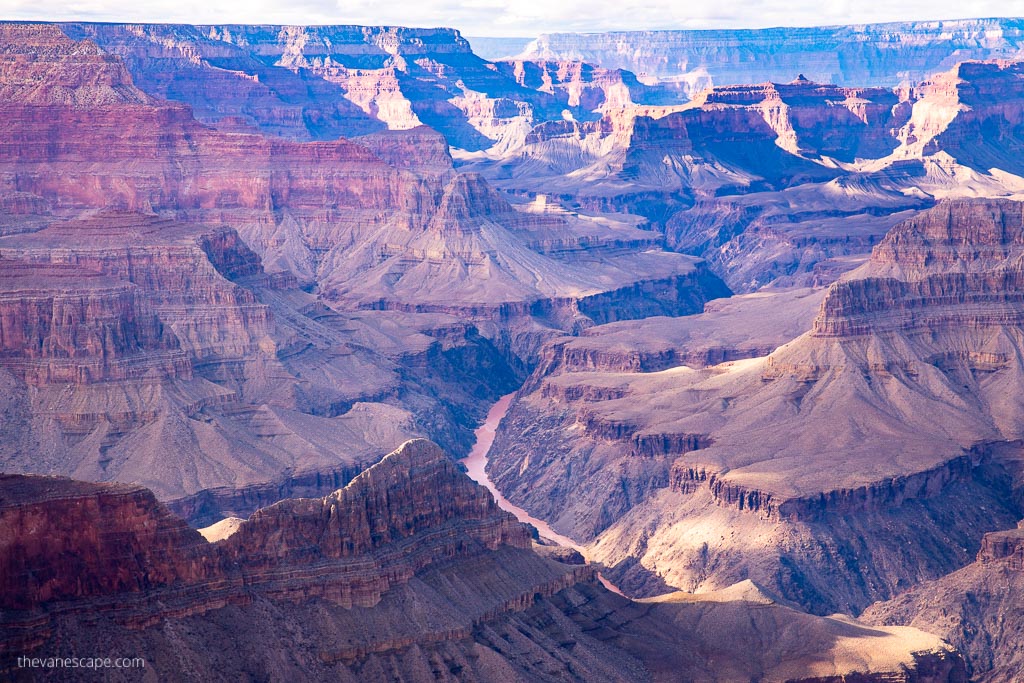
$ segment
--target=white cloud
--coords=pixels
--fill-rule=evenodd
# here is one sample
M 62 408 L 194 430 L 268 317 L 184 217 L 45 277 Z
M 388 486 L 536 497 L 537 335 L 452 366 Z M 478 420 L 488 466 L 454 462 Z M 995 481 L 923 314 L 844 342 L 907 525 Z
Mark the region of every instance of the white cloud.
M 376 3 L 348 0 L 231 0 L 216 2 L 195 0 L 0 0 L 0 19 L 125 21 L 181 23 L 381 24 L 415 26 L 453 26 L 467 35 L 533 36 L 543 32 L 691 28 L 727 28 L 781 26 L 801 26 L 907 20 L 1024 15 L 1024 0 L 906 0 L 882 3 L 875 0 L 547 0 L 395 0 Z

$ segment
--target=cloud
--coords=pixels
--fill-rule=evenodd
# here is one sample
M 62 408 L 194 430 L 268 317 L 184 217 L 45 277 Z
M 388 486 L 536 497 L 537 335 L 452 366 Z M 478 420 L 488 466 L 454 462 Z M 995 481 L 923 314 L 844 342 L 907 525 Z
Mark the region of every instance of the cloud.
M 374 25 L 451 26 L 473 36 L 532 36 L 544 32 L 573 31 L 589 32 L 613 30 L 731 28 L 778 26 L 801 26 L 911 20 L 1024 15 L 1024 0 L 955 0 L 903 0 L 899 3 L 883 3 L 864 0 L 686 0 L 515 0 L 394 0 L 377 4 L 359 0 L 229 0 L 213 3 L 205 0 L 63 0 L 0 0 L 0 19 L 71 20 L 198 23 L 365 24 Z

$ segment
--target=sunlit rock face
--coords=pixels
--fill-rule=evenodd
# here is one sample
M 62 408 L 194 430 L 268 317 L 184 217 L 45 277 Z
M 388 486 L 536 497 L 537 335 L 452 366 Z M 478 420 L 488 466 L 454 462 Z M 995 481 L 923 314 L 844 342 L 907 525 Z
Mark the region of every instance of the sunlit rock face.
M 362 135 L 386 129 L 407 130 L 424 124 L 441 132 L 452 146 L 469 152 L 515 147 L 533 126 L 551 120 L 563 120 L 564 112 L 581 119 L 593 118 L 598 107 L 615 108 L 628 101 L 678 101 L 685 96 L 671 86 L 650 88 L 622 71 L 598 69 L 578 62 L 555 64 L 513 63 L 492 64 L 473 53 L 468 42 L 456 30 L 347 26 L 248 26 L 132 25 L 75 23 L 59 25 L 73 39 L 90 39 L 107 52 L 120 56 L 140 89 L 153 96 L 190 104 L 199 120 L 229 131 L 254 131 L 299 140 L 325 140 Z
M 190 655 L 189 671 L 205 676 L 233 674 L 286 675 L 289 680 L 387 680 L 428 681 L 479 678 L 525 679 L 678 681 L 727 682 L 768 670 L 773 677 L 827 682 L 851 674 L 866 682 L 961 683 L 964 660 L 940 639 L 910 628 L 866 627 L 848 619 L 813 617 L 784 604 L 749 580 L 705 597 L 671 594 L 649 604 L 637 604 L 602 588 L 592 565 L 563 563 L 541 546 L 534 552 L 527 528 L 499 508 L 486 489 L 473 483 L 434 443 L 415 439 L 404 444 L 326 498 L 286 499 L 241 521 L 220 541 L 212 544 L 173 516 L 144 488 L 35 476 L 0 476 L 0 548 L 4 549 L 0 601 L 6 617 L 0 628 L 0 672 L 17 672 L 14 652 L 44 655 L 56 645 L 104 653 L 110 648 L 145 654 L 146 669 L 164 677 L 180 673 L 182 652 Z M 281 643 L 295 643 L 296 653 L 281 660 Z M 225 634 L 232 634 L 232 648 L 223 648 Z M 740 642 L 741 656 L 727 656 Z
M 947 201 L 895 226 L 863 266 L 842 277 L 820 299 L 797 292 L 769 291 L 731 302 L 731 316 L 711 309 L 693 323 L 652 320 L 590 329 L 585 337 L 551 344 L 541 365 L 513 404 L 495 440 L 491 476 L 506 495 L 562 532 L 592 541 L 595 554 L 623 567 L 623 579 L 636 590 L 659 591 L 657 578 L 687 589 L 714 588 L 747 574 L 815 610 L 860 609 L 926 577 L 936 577 L 970 562 L 984 533 L 1016 521 L 1019 511 L 1012 493 L 1021 462 L 1014 454 L 991 449 L 990 444 L 1020 440 L 1020 287 L 1021 202 L 1007 200 Z M 741 325 L 763 305 L 794 326 Z M 858 552 L 860 562 L 839 562 L 849 552 Z M 709 348 L 707 338 L 734 342 Z M 758 347 L 773 350 L 752 359 Z

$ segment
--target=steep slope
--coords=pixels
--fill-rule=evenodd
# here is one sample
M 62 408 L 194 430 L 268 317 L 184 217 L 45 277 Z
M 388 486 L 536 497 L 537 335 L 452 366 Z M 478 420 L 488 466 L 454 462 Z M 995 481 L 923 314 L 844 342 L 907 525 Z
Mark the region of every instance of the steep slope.
M 889 601 L 871 606 L 861 617 L 875 624 L 915 624 L 924 630 L 937 634 L 955 644 L 966 655 L 972 679 L 980 683 L 1013 680 L 1024 664 L 1018 644 L 1024 627 L 1024 611 L 1020 599 L 1024 571 L 1024 534 L 1020 528 L 986 534 L 976 562 L 937 580 L 925 583 Z
M 563 110 L 578 118 L 590 118 L 594 109 L 623 97 L 680 99 L 681 95 L 665 88 L 648 88 L 629 74 L 594 70 L 585 64 L 562 64 L 540 76 L 535 65 L 494 65 L 477 56 L 457 30 L 351 26 L 141 25 L 68 23 L 59 25 L 71 38 L 89 38 L 106 50 L 123 58 L 138 87 L 156 97 L 188 103 L 195 109 L 197 117 L 224 130 L 253 130 L 299 140 L 325 140 L 360 135 L 382 129 L 402 130 L 425 124 L 441 132 L 452 146 L 470 152 L 516 146 L 531 127 L 545 121 L 562 120 Z
M 966 564 L 976 551 L 983 533 L 1018 518 L 1008 469 L 1017 466 L 992 452 L 988 443 L 1019 439 L 1019 304 L 1016 284 L 1024 224 L 1021 202 L 950 201 L 897 225 L 874 251 L 871 261 L 831 286 L 810 331 L 762 356 L 695 370 L 680 366 L 643 372 L 555 364 L 527 383 L 496 438 L 490 474 L 506 496 L 579 540 L 595 539 L 591 551 L 608 564 L 621 564 L 626 588 L 655 591 L 661 580 L 688 590 L 721 587 L 747 576 L 816 611 L 855 610 L 923 579 L 933 578 Z M 674 364 L 688 356 L 676 351 Z
M 516 210 L 478 178 L 456 174 L 444 138 L 427 128 L 376 133 L 352 141 L 302 142 L 218 131 L 195 122 L 186 106 L 155 99 L 136 88 L 123 64 L 88 41 L 71 41 L 53 25 L 0 25 L 1 107 L 9 135 L 3 138 L 1 194 L 7 221 L 0 242 L 4 282 L 2 323 L 5 412 L 3 462 L 12 471 L 69 474 L 84 478 L 143 482 L 193 520 L 245 513 L 295 492 L 317 493 L 348 481 L 365 462 L 415 434 L 428 434 L 456 453 L 464 452 L 483 404 L 514 387 L 526 352 L 548 336 L 606 320 L 696 310 L 709 298 L 728 292 L 696 259 L 657 251 L 657 236 L 624 219 Z
M 474 484 L 432 443 L 412 440 L 371 467 L 345 487 L 324 498 L 288 500 L 257 512 L 225 539 L 211 545 L 166 512 L 145 489 L 39 477 L 0 477 L 0 546 L 7 564 L 0 587 L 2 671 L 16 680 L 35 680 L 35 669 L 17 666 L 15 652 L 45 659 L 66 648 L 103 656 L 114 651 L 144 656 L 147 676 L 170 677 L 186 674 L 216 681 L 244 677 L 287 677 L 292 680 L 494 680 L 725 681 L 756 676 L 778 681 L 796 674 L 809 681 L 850 675 L 860 680 L 956 683 L 963 680 L 963 660 L 941 640 L 908 628 L 868 628 L 851 622 L 811 617 L 779 604 L 753 587 L 739 587 L 702 601 L 667 599 L 652 605 L 634 604 L 599 587 L 591 566 L 561 563 L 532 552 L 526 528 L 500 510 L 485 489 Z M 743 642 L 769 643 L 722 667 L 717 659 L 743 648 Z M 60 668 L 45 672 L 48 680 L 69 680 L 81 673 Z M 139 672 L 111 670 L 113 680 L 126 680 Z M 723 650 L 722 628 L 739 638 Z

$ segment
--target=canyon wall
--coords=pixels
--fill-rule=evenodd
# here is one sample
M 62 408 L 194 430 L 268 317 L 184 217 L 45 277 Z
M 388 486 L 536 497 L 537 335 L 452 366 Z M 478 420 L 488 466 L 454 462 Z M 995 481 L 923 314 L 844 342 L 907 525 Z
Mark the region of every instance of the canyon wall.
M 505 495 L 566 534 L 590 542 L 595 557 L 619 568 L 619 584 L 642 593 L 663 590 L 664 582 L 689 590 L 708 590 L 750 576 L 813 610 L 857 610 L 926 578 L 934 578 L 967 564 L 979 548 L 983 534 L 1016 519 L 1015 462 L 995 453 L 992 444 L 1019 439 L 1019 302 L 1015 293 L 1022 230 L 1021 203 L 1008 200 L 950 200 L 896 225 L 864 264 L 829 287 L 817 311 L 770 291 L 733 304 L 732 316 L 703 315 L 697 320 L 708 329 L 698 336 L 684 324 L 645 325 L 665 338 L 650 337 L 639 324 L 630 328 L 635 341 L 620 328 L 592 328 L 580 339 L 553 343 L 512 406 L 496 437 L 489 473 Z M 770 347 L 766 355 L 706 365 L 684 352 L 701 350 L 704 337 L 735 340 L 735 348 Z M 744 307 L 755 316 L 759 300 L 781 318 L 799 315 L 803 325 L 740 332 Z M 906 538 L 905 548 L 882 538 Z
M 602 589 L 590 564 L 563 564 L 531 549 L 528 532 L 430 442 L 411 440 L 325 499 L 290 499 L 257 512 L 219 543 L 209 543 L 171 515 L 143 488 L 33 476 L 0 478 L 1 545 L 7 558 L 0 598 L 5 617 L 0 636 L 5 648 L 0 670 L 18 680 L 37 680 L 35 669 L 17 665 L 17 657 L 61 657 L 64 648 L 95 654 L 143 655 L 147 676 L 180 673 L 185 655 L 191 675 L 284 675 L 293 680 L 461 680 L 556 677 L 564 680 L 727 681 L 765 669 L 782 678 L 799 670 L 809 682 L 851 675 L 868 682 L 897 680 L 954 683 L 964 680 L 960 656 L 940 640 L 911 629 L 866 628 L 851 622 L 813 617 L 781 605 L 755 587 L 741 585 L 705 601 L 680 601 L 671 596 L 657 604 L 640 605 Z M 743 641 L 768 643 L 724 667 L 717 663 L 722 627 Z M 59 668 L 45 672 L 49 680 L 69 680 L 81 673 Z M 880 638 L 885 642 L 885 655 L 870 654 Z M 113 670 L 113 681 L 139 673 Z M 698 648 L 678 646 L 682 641 L 702 643 Z
M 862 615 L 867 622 L 881 625 L 894 623 L 916 625 L 953 643 L 964 653 L 972 679 L 983 683 L 1012 680 L 1021 667 L 1021 654 L 1014 645 L 1020 637 L 1020 590 L 1024 580 L 1021 559 L 1024 533 L 1018 528 L 986 534 L 976 562 L 937 580 L 925 583 L 889 601 L 874 604 Z
M 332 485 L 412 435 L 431 435 L 454 453 L 465 453 L 486 402 L 512 389 L 528 364 L 527 354 L 548 337 L 592 325 L 586 310 L 603 320 L 698 310 L 705 300 L 728 291 L 696 258 L 656 251 L 658 237 L 635 220 L 519 210 L 476 175 L 456 173 L 445 137 L 422 126 L 341 139 L 302 141 L 259 134 L 259 126 L 221 131 L 194 119 L 192 107 L 141 91 L 123 62 L 88 39 L 71 40 L 55 25 L 2 24 L 0 107 L 7 123 L 0 183 L 5 221 L 0 251 L 5 278 L 0 329 L 5 407 L 3 459 L 8 470 L 141 482 L 197 521 L 225 514 L 247 514 L 297 481 Z M 174 52 L 183 46 L 153 47 L 153 36 L 138 27 L 104 25 L 89 35 Z M 436 45 L 410 34 L 409 44 L 437 54 L 469 55 L 449 33 Z
M 903 81 L 919 81 L 964 59 L 1012 58 L 1018 55 L 1024 39 L 1024 26 L 1019 18 L 904 22 L 829 27 L 726 30 L 631 31 L 588 34 L 556 33 L 542 35 L 525 47 L 521 57 L 536 59 L 576 59 L 607 68 L 621 68 L 655 77 L 688 77 L 696 83 L 730 84 L 786 81 L 801 73 L 816 81 L 849 85 L 894 86 Z

